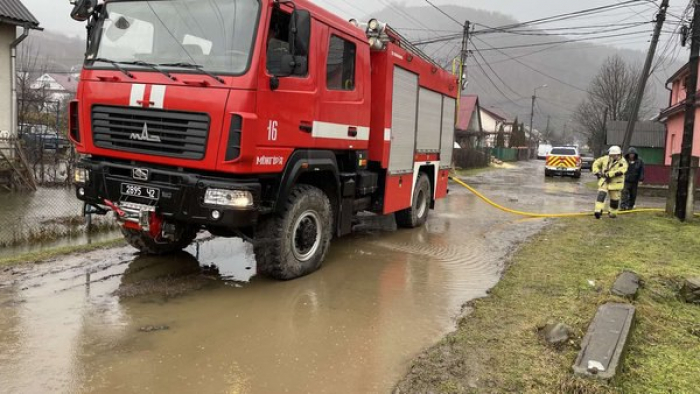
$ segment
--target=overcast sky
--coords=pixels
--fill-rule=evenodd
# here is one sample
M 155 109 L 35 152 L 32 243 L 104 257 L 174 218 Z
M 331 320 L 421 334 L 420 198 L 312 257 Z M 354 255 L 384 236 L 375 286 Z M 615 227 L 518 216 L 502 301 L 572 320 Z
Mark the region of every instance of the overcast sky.
M 511 16 L 521 21 L 529 20 L 583 9 L 613 4 L 624 0 L 458 0 L 432 0 L 437 5 L 453 4 L 503 13 Z M 68 0 L 21 0 L 38 19 L 43 27 L 49 30 L 58 31 L 71 35 L 83 35 L 85 31 L 84 25 L 70 19 L 69 14 L 71 7 Z M 362 11 L 369 14 L 382 8 L 391 3 L 409 6 L 427 6 L 426 0 L 406 0 L 402 1 L 380 0 L 314 0 L 314 1 L 345 18 L 363 16 L 358 14 Z M 611 11 L 607 17 L 598 15 L 578 20 L 578 24 L 585 23 L 601 23 L 616 22 L 624 19 L 631 21 L 651 20 L 654 5 L 649 3 L 644 0 L 640 0 L 638 6 Z M 638 40 L 619 40 L 610 44 L 635 49 L 643 49 L 647 46 L 645 37 L 638 37 Z M 673 0 L 671 11 L 677 15 L 682 13 L 688 1 Z M 446 18 L 446 23 L 452 23 Z M 666 34 L 666 39 L 671 35 Z

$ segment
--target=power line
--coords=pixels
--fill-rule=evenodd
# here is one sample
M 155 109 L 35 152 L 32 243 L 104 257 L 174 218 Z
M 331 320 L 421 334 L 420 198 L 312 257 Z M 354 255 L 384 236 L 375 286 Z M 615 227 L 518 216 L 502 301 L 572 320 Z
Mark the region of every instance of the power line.
M 641 1 L 637 0 L 629 0 L 621 3 L 612 4 L 610 5 L 580 10 L 568 13 L 560 14 L 528 21 L 497 27 L 492 27 L 485 25 L 481 25 L 488 29 L 499 30 L 511 29 L 528 25 L 542 24 L 543 23 L 571 19 L 578 16 L 595 14 L 622 7 L 634 4 L 636 5 L 641 4 L 648 0 Z
M 587 90 L 574 85 L 560 79 L 547 74 L 525 63 L 518 59 L 511 56 L 499 49 L 493 47 L 478 37 L 473 38 L 481 42 L 485 45 L 489 47 L 493 50 L 495 50 L 507 57 L 528 68 L 543 76 L 579 91 L 586 93 L 588 93 Z
M 476 47 L 472 41 L 472 45 L 473 44 L 475 49 L 475 53 L 479 56 L 497 79 L 509 90 L 518 97 L 522 97 L 519 93 L 514 91 L 510 86 L 510 85 L 505 82 L 492 67 L 477 48 Z
M 491 34 L 509 34 L 532 35 L 542 34 L 561 35 L 568 35 L 591 34 L 590 30 L 599 29 L 614 28 L 618 30 L 639 26 L 651 23 L 647 21 L 643 22 L 639 22 L 616 23 L 609 23 L 593 25 L 561 27 L 541 28 L 519 29 L 510 29 L 502 31 L 496 30 L 475 30 L 474 35 Z M 561 31 L 563 33 L 549 33 L 547 32 Z M 585 30 L 577 34 L 576 30 Z M 573 31 L 573 33 L 568 33 L 565 31 Z M 604 32 L 605 30 L 599 32 Z
M 481 65 L 476 57 L 472 57 L 472 58 L 483 74 L 500 95 L 502 96 L 511 103 L 516 106 L 521 106 L 518 104 L 505 94 L 495 83 Z
M 442 14 L 459 25 L 462 26 L 463 24 L 453 17 L 444 11 L 439 7 L 429 0 L 425 0 L 425 2 L 426 2 Z
M 492 47 L 489 49 L 485 49 L 486 51 L 495 50 L 516 49 L 523 48 L 527 48 L 550 45 L 555 44 L 559 44 L 581 42 L 590 41 L 608 38 L 619 37 L 631 36 L 644 34 L 648 35 L 650 33 L 646 31 L 640 31 L 638 32 L 634 32 L 614 34 L 602 36 L 582 38 L 580 39 L 574 39 L 557 41 L 543 42 L 509 46 L 499 47 Z

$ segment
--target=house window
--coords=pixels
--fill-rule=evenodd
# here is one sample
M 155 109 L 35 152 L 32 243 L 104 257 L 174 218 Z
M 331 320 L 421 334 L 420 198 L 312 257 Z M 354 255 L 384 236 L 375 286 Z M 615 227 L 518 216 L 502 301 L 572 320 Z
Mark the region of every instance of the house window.
M 330 90 L 338 90 L 351 91 L 355 89 L 355 73 L 356 51 L 356 45 L 351 42 L 334 35 L 330 36 L 327 64 L 327 88 Z

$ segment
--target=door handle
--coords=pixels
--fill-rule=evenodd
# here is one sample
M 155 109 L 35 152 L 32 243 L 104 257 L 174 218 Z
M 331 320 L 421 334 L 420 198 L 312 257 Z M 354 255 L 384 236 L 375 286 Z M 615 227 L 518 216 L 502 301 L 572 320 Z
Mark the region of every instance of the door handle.
M 356 127 L 350 126 L 352 127 L 348 127 L 348 136 L 352 137 L 356 137 L 358 133 L 357 127 Z
M 311 122 L 303 121 L 301 121 L 299 126 L 299 130 L 300 130 L 307 133 L 312 133 L 313 129 L 313 126 Z

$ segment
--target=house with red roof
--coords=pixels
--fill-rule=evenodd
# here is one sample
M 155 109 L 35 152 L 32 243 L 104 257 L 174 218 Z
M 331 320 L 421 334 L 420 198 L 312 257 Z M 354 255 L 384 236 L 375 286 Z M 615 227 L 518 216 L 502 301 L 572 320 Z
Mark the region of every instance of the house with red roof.
M 456 127 L 455 140 L 462 148 L 478 148 L 484 146 L 484 134 L 481 122 L 480 109 L 478 96 L 474 95 L 465 95 L 460 98 L 459 103 Z

